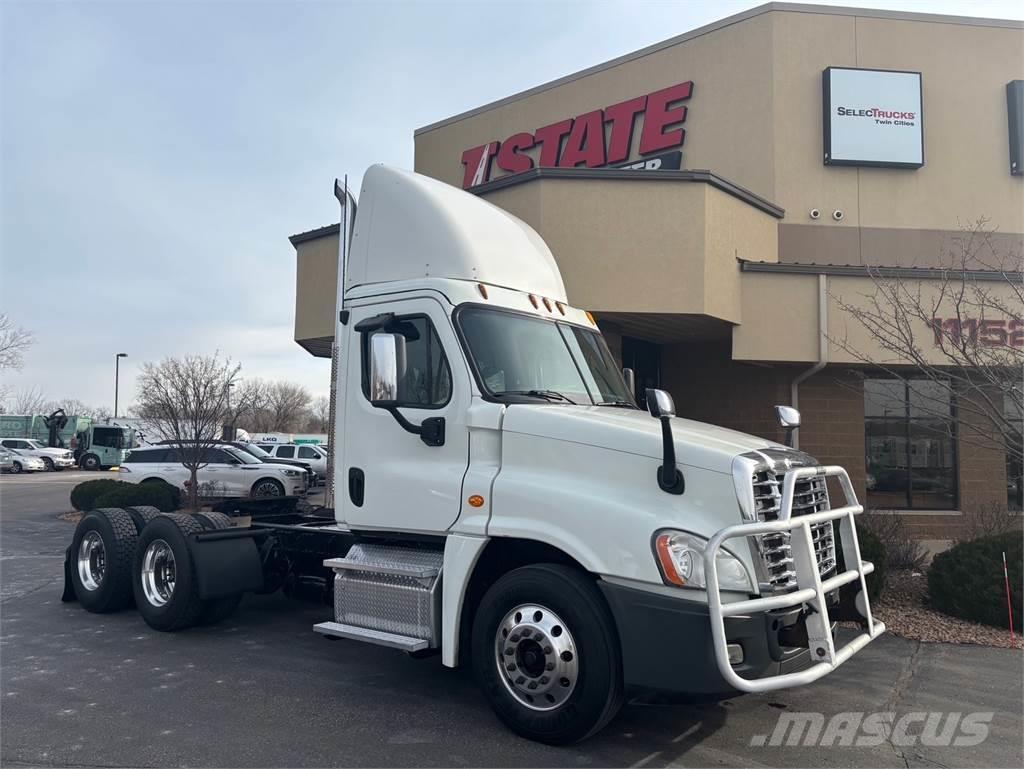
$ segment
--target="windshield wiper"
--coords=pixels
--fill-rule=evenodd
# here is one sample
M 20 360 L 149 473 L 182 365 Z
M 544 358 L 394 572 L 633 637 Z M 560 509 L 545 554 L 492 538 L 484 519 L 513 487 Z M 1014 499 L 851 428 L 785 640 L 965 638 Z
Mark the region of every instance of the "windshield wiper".
M 614 401 L 606 401 L 597 403 L 594 405 L 601 406 L 618 407 L 635 409 L 637 407 L 632 402 L 625 400 L 618 400 Z
M 560 401 L 569 403 L 574 405 L 578 405 L 576 402 L 559 392 L 547 389 L 542 390 L 538 389 L 533 389 L 522 391 L 504 391 L 501 395 L 524 395 L 534 397 L 543 398 L 550 401 Z

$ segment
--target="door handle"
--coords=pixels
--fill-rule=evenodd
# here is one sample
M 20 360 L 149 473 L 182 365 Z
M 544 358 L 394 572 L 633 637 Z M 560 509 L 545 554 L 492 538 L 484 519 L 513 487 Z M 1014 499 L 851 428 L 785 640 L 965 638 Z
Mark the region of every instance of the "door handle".
M 349 495 L 352 502 L 355 506 L 359 507 L 363 506 L 365 487 L 365 478 L 363 470 L 359 468 L 351 467 L 348 474 Z

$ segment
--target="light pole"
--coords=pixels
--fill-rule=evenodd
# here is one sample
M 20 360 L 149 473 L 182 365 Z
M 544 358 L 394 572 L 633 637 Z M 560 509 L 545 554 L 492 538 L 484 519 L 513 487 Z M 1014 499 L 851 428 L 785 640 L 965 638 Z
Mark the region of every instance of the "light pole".
M 232 413 L 230 403 L 231 389 L 235 386 L 235 382 L 231 382 L 226 385 L 225 390 L 226 394 L 228 423 L 226 426 L 227 438 L 228 441 L 234 441 L 235 437 L 235 429 L 234 425 L 235 421 L 233 411 Z
M 115 360 L 115 391 L 114 414 L 115 420 L 118 416 L 118 404 L 119 382 L 119 362 L 121 358 L 127 357 L 127 353 L 116 353 Z

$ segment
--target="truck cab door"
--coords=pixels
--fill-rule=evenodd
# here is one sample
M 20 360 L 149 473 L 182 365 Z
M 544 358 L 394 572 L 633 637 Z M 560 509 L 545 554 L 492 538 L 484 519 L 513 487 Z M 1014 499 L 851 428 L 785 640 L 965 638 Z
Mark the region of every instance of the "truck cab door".
M 342 450 L 337 458 L 336 503 L 343 521 L 353 528 L 432 533 L 443 533 L 460 515 L 463 479 L 468 465 L 468 432 L 465 418 L 471 401 L 470 378 L 449 315 L 436 299 L 416 298 L 351 309 L 344 348 L 344 365 L 339 368 L 339 393 L 344 393 Z M 406 366 L 400 374 L 400 402 L 396 410 L 408 423 L 419 426 L 426 418 L 444 419 L 444 445 L 427 445 L 418 435 L 408 432 L 390 411 L 372 406 L 369 399 L 368 351 L 370 332 L 359 333 L 354 330 L 360 322 L 383 312 L 394 313 L 394 322 L 406 338 Z

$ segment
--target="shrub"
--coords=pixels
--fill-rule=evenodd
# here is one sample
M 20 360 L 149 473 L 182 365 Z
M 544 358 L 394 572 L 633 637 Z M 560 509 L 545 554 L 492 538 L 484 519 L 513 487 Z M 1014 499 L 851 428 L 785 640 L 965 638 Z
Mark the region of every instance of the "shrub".
M 879 539 L 886 556 L 886 565 L 892 569 L 922 570 L 927 560 L 927 553 L 921 545 L 911 537 L 901 516 L 896 514 L 867 511 L 858 517 L 858 531 L 868 529 Z
M 154 506 L 163 512 L 170 512 L 180 509 L 180 491 L 173 486 L 163 481 L 153 481 L 139 484 L 127 483 L 118 483 L 112 488 L 105 492 L 96 500 L 95 507 L 113 507 L 118 508 L 148 505 Z
M 1011 531 L 1021 532 L 1022 519 L 1019 513 L 1007 510 L 1006 506 L 996 503 L 989 503 L 972 510 L 964 511 L 963 519 L 964 523 L 962 533 L 956 538 L 958 543 L 1004 534 Z
M 866 581 L 869 600 L 874 601 L 879 598 L 885 586 L 887 567 L 887 555 L 885 547 L 880 539 L 869 529 L 858 525 L 857 533 L 862 559 L 871 562 L 875 568 L 873 573 L 867 576 Z
M 928 583 L 931 605 L 940 612 L 964 619 L 998 627 L 1008 627 L 1008 615 L 1002 556 L 1005 551 L 1007 560 L 1015 628 L 1020 632 L 1022 625 L 1022 577 L 1024 573 L 1024 545 L 1018 532 L 1010 532 L 958 544 L 933 558 L 928 577 Z
M 122 483 L 112 478 L 106 478 L 95 480 L 91 480 L 75 485 L 70 494 L 70 501 L 73 508 L 79 511 L 87 511 L 97 508 L 96 500 L 104 493 L 118 486 Z

